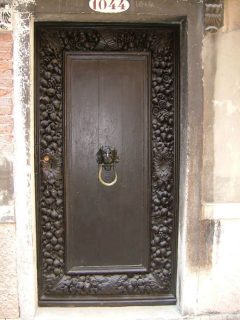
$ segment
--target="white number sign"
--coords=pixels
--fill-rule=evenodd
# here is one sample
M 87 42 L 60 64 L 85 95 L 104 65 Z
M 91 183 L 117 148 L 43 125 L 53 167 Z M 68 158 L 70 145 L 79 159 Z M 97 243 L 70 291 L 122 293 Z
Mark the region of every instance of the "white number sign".
M 130 5 L 129 1 L 127 0 L 90 0 L 89 2 L 89 6 L 92 10 L 103 13 L 118 13 L 123 12 L 129 9 Z

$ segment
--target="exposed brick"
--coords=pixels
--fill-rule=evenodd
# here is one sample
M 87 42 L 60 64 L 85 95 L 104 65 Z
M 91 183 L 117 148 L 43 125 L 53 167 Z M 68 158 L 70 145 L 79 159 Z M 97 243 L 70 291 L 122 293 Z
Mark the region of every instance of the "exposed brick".
M 1 114 L 0 112 L 0 125 L 1 127 L 12 126 L 13 124 L 13 118 L 11 112 L 8 114 Z M 10 109 L 9 111 L 11 111 Z
M 6 71 L 6 69 L 2 71 L 1 74 L 1 79 L 12 79 L 12 70 L 11 69 L 7 69 Z
M 12 99 L 11 97 L 7 97 L 3 96 L 1 97 L 0 95 L 0 111 L 1 109 L 2 108 L 12 106 Z
M 0 97 L 11 98 L 12 94 L 11 94 L 12 92 L 12 88 L 8 89 L 10 88 L 7 89 L 7 88 L 2 89 L 0 86 Z
M 2 42 L 8 42 L 12 43 L 12 33 L 10 32 L 3 32 L 1 33 L 0 34 L 0 45 L 1 43 Z
M 0 116 L 7 115 L 11 115 L 12 113 L 12 106 L 7 106 L 9 107 L 0 107 Z
M 13 140 L 13 136 L 12 132 L 10 132 L 7 134 L 5 133 L 4 135 L 0 133 L 0 153 L 1 155 L 1 150 L 4 150 L 6 148 L 11 148 L 11 147 Z
M 5 44 L 4 47 L 1 43 L 0 52 L 6 53 L 7 52 L 8 53 L 12 53 L 12 48 L 11 44 Z
M 5 60 L 3 59 L 7 59 L 10 60 L 12 57 L 12 52 L 1 52 L 0 50 L 0 59 Z
M 1 46 L 0 50 L 4 48 L 10 48 L 11 49 L 13 45 L 12 46 L 12 41 L 4 41 L 0 40 L 0 44 Z
M 6 60 L 0 60 L 0 72 L 1 72 L 5 70 L 10 70 L 14 69 L 12 67 L 12 61 Z
M 0 60 L 0 70 L 4 70 L 8 69 L 12 70 L 12 61 L 8 60 Z
M 9 115 L 3 114 L 5 115 L 0 115 L 0 124 L 8 124 L 12 122 L 12 117 L 13 116 Z
M 8 95 L 10 96 L 3 96 L 1 97 L 0 95 L 0 113 L 3 114 L 3 109 L 10 108 L 12 109 L 12 98 L 10 94 Z M 6 111 L 8 111 L 7 109 Z
M 13 47 L 12 40 L 12 34 L 9 32 L 0 33 L 0 141 L 4 149 L 4 145 L 7 146 L 12 143 L 13 137 L 13 128 L 12 107 L 12 101 L 13 79 L 12 54 Z
M 1 75 L 0 82 L 0 86 L 2 89 L 7 88 L 12 88 L 12 84 L 13 82 L 12 78 L 4 79 L 3 79 Z
M 11 124 L 1 124 L 0 127 L 0 134 L 2 134 L 2 136 L 6 134 L 6 135 L 11 134 L 13 129 L 13 125 Z
M 1 40 L 1 35 L 0 37 L 0 52 L 11 53 L 12 55 L 13 47 L 12 41 L 5 41 Z

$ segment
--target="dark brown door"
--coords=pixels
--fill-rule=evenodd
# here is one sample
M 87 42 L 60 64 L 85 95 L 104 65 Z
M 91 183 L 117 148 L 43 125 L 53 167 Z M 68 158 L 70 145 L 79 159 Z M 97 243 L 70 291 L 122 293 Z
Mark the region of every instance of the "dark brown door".
M 36 137 L 38 173 L 37 186 L 38 212 L 38 258 L 39 300 L 41 305 L 78 304 L 105 304 L 110 305 L 175 303 L 177 204 L 177 152 L 178 148 L 177 97 L 177 30 L 157 27 L 139 27 L 70 26 L 38 25 L 36 41 L 37 70 L 36 93 L 36 123 L 38 128 Z
M 149 84 L 150 58 L 148 53 L 75 53 L 66 53 L 65 60 L 65 71 L 66 95 L 65 112 L 66 117 L 65 152 L 66 226 L 66 272 L 75 274 L 80 273 L 128 272 L 147 271 L 149 262 L 149 200 L 150 193 L 149 160 Z M 100 146 L 114 146 L 120 159 L 116 167 L 118 181 L 112 186 L 106 186 L 97 180 L 99 167 L 95 157 Z M 108 172 L 102 174 L 104 179 Z

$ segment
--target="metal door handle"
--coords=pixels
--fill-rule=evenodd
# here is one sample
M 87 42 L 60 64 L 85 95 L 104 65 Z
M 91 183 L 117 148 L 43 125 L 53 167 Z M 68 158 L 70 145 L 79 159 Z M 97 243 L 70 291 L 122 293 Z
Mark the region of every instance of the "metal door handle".
M 106 146 L 105 147 L 101 146 L 96 155 L 97 157 L 97 162 L 99 166 L 99 170 L 98 175 L 99 182 L 105 186 L 112 186 L 116 183 L 118 178 L 116 170 L 116 163 L 120 162 L 119 161 L 119 158 L 117 154 L 117 150 L 114 147 Z M 103 170 L 107 171 L 111 171 L 111 169 L 113 169 L 114 175 L 114 179 L 110 182 L 106 182 L 103 178 L 102 173 L 103 175 Z

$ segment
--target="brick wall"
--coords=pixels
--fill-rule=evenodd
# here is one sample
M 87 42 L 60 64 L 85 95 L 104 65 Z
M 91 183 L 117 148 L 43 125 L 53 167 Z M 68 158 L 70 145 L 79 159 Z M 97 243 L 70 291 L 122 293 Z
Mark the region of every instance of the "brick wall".
M 13 128 L 12 105 L 13 83 L 13 45 L 12 32 L 1 31 L 0 34 L 0 182 L 0 222 L 7 219 L 12 221 L 14 217 L 11 211 L 11 207 L 13 204 L 13 179 L 12 175 L 13 145 Z
M 5 152 L 5 148 L 9 149 L 9 143 L 11 146 L 12 140 L 12 131 L 13 127 L 12 110 L 12 91 L 13 83 L 12 60 L 12 52 L 13 48 L 12 37 L 12 32 L 2 32 L 0 35 L 0 153 Z

